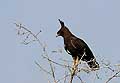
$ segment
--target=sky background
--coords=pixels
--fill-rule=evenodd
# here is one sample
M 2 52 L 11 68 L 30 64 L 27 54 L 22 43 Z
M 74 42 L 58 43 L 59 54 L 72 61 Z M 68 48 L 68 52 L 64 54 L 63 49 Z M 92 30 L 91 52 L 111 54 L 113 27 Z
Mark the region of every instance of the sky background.
M 48 50 L 49 52 L 58 48 L 59 47 L 63 47 L 63 42 L 62 38 L 56 38 L 56 33 L 59 29 L 60 26 L 58 20 L 59 19 L 63 20 L 65 23 L 69 28 L 76 36 L 81 38 L 85 40 L 90 47 L 94 53 L 96 57 L 102 57 L 109 61 L 113 64 L 120 63 L 120 52 L 119 54 L 120 48 L 120 43 L 119 45 L 120 39 L 120 0 L 67 0 L 0 0 L 0 28 L 1 26 L 0 35 L 0 68 L 0 83 L 47 83 L 46 76 L 45 78 L 46 75 L 40 72 L 38 67 L 35 65 L 34 61 L 37 60 L 41 61 L 40 54 L 40 49 L 38 45 L 39 44 L 34 43 L 27 46 L 20 44 L 20 40 L 16 33 L 14 22 L 18 22 L 22 23 L 26 26 L 31 30 L 36 33 L 40 30 L 42 30 L 42 33 L 40 33 L 40 40 L 47 43 Z M 64 53 L 63 57 L 70 57 L 65 55 L 68 55 Z M 114 81 L 114 83 L 118 83 L 119 79 L 116 81 Z M 99 58 L 97 58 L 98 60 L 99 62 Z M 56 56 L 57 58 L 57 53 Z

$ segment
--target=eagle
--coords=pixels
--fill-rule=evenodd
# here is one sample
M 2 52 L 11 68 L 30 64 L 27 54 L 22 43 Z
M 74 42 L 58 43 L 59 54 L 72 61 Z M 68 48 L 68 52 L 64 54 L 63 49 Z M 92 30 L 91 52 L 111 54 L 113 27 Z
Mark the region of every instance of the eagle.
M 55 37 L 62 36 L 64 40 L 64 47 L 67 53 L 71 55 L 73 59 L 73 65 L 79 64 L 78 63 L 80 60 L 82 61 L 85 61 L 88 65 L 90 69 L 94 70 L 98 70 L 99 69 L 99 65 L 94 56 L 91 50 L 88 46 L 83 40 L 84 39 L 81 39 L 72 34 L 69 29 L 65 26 L 64 22 L 59 19 L 58 19 L 60 23 L 61 27 L 59 31 L 57 32 L 57 36 Z

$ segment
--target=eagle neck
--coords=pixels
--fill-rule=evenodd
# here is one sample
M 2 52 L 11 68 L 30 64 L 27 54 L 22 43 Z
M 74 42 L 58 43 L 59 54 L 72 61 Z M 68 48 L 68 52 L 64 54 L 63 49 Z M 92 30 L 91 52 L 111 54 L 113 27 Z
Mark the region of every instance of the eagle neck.
M 63 35 L 64 41 L 69 41 L 72 36 L 74 36 L 66 26 L 64 29 Z
M 70 41 L 71 37 L 75 36 L 73 34 L 69 34 L 69 35 L 62 37 L 64 38 L 64 42 L 67 41 L 65 42 Z

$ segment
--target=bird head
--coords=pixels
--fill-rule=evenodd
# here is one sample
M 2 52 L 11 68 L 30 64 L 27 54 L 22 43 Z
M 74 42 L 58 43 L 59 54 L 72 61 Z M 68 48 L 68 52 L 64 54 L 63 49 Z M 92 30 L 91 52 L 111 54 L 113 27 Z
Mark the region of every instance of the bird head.
M 60 23 L 61 27 L 59 31 L 57 32 L 57 36 L 55 37 L 62 36 L 64 35 L 65 27 L 64 22 L 59 19 L 58 19 Z
M 62 36 L 63 38 L 71 36 L 72 34 L 69 30 L 65 25 L 64 22 L 59 19 L 58 18 L 60 25 L 60 29 L 57 33 L 57 36 L 55 37 Z

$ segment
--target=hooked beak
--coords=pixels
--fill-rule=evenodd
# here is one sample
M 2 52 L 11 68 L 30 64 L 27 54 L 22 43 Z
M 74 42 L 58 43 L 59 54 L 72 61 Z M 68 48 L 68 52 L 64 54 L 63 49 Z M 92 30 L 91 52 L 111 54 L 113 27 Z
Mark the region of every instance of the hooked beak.
M 60 36 L 61 35 L 57 34 L 56 37 Z
M 56 37 L 60 36 L 58 35 L 57 33 Z

